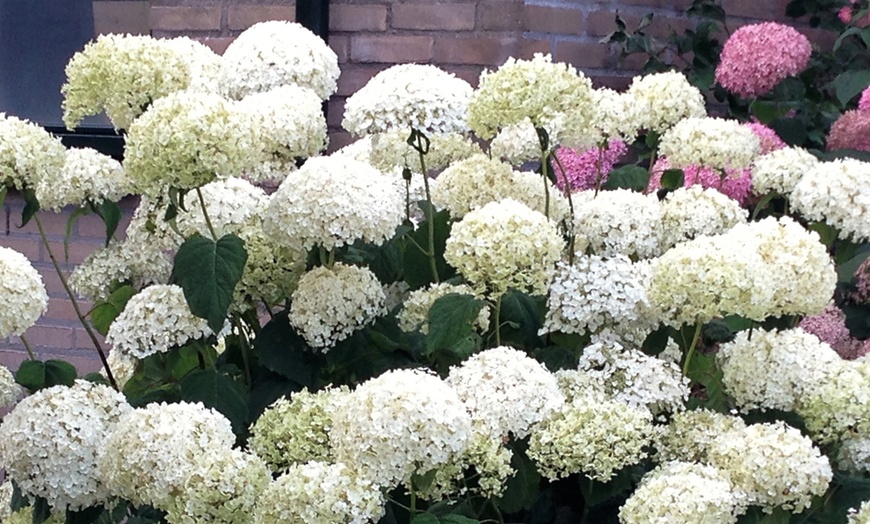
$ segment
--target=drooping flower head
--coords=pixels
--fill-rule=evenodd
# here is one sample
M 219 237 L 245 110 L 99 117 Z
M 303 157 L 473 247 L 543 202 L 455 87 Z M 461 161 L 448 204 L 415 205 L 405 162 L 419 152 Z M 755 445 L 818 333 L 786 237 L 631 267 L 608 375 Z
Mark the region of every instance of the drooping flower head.
M 634 97 L 638 105 L 638 128 L 661 133 L 685 118 L 700 118 L 706 115 L 704 100 L 700 90 L 690 84 L 686 77 L 681 73 L 673 71 L 636 76 L 626 92 Z
M 340 74 L 337 55 L 322 39 L 300 24 L 282 21 L 268 21 L 255 24 L 240 34 L 224 51 L 220 90 L 227 97 L 238 100 L 257 92 L 265 92 L 281 86 L 295 84 L 312 90 L 324 101 L 337 90 L 337 80 Z
M 833 123 L 827 137 L 827 151 L 835 151 L 841 149 L 845 149 L 870 152 L 870 112 L 857 110 L 851 110 L 846 112 Z
M 24 255 L 10 248 L 0 247 L 0 274 L 2 278 L 0 282 L 0 299 L 4 305 L 0 312 L 0 337 L 7 337 L 11 335 L 20 335 L 35 323 L 48 307 L 48 296 L 40 275 Z
M 716 70 L 716 80 L 728 91 L 745 98 L 760 96 L 769 93 L 775 86 L 788 77 L 800 74 L 807 68 L 812 51 L 812 47 L 807 37 L 792 27 L 777 23 L 768 22 L 744 26 L 734 31 L 724 45 L 720 57 L 720 62 Z
M 40 180 L 52 176 L 63 168 L 66 156 L 65 148 L 59 139 L 48 133 L 41 127 L 28 121 L 0 112 L 0 185 L 6 185 L 21 190 L 26 186 L 35 189 Z
M 409 132 L 413 129 L 429 134 L 463 133 L 467 131 L 467 112 L 472 90 L 470 84 L 432 65 L 410 64 L 399 64 L 391 67 L 375 75 L 363 88 L 347 99 L 342 127 L 354 135 L 361 135 L 398 130 Z

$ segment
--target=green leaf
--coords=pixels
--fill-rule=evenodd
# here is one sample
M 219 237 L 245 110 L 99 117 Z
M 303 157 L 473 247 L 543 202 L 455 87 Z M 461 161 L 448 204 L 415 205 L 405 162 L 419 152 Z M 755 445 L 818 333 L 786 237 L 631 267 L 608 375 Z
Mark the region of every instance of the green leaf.
M 460 515 L 451 514 L 439 518 L 441 524 L 480 524 L 480 520 L 470 518 Z
M 247 257 L 243 241 L 236 235 L 225 235 L 216 242 L 200 235 L 196 234 L 183 243 L 177 252 L 172 273 L 175 281 L 181 286 L 192 313 L 198 317 L 206 319 L 210 328 L 217 334 L 223 327 L 229 306 L 232 300 L 234 288 L 242 276 Z
M 712 355 L 707 355 L 696 352 L 692 357 L 687 374 L 689 379 L 705 387 L 705 398 L 700 401 L 701 405 L 714 411 L 725 412 L 727 405 L 727 401 L 724 390 L 723 378 L 723 374 L 716 364 L 715 359 Z
M 870 70 L 864 70 L 843 72 L 834 79 L 833 83 L 836 93 L 837 98 L 842 106 L 846 106 L 853 98 L 859 94 L 870 85 Z
M 63 360 L 49 360 L 45 362 L 45 387 L 60 385 L 71 387 L 77 377 L 77 371 L 73 365 Z
M 65 524 L 93 524 L 100 521 L 102 517 L 106 514 L 105 508 L 102 505 L 98 506 L 85 508 L 79 511 L 71 511 L 67 509 L 65 515 Z
M 836 240 L 838 234 L 835 228 L 822 221 L 810 223 L 808 229 L 819 234 L 822 243 L 829 247 L 831 247 Z
M 607 180 L 602 187 L 611 190 L 621 188 L 629 189 L 637 191 L 642 191 L 646 189 L 649 183 L 649 173 L 647 169 L 634 165 L 629 164 L 615 169 L 610 172 Z
M 537 498 L 540 476 L 534 464 L 526 454 L 527 444 L 522 441 L 516 441 L 509 445 L 513 452 L 511 467 L 516 471 L 515 475 L 507 480 L 504 495 L 496 501 L 499 507 L 504 513 L 516 513 L 532 506 Z
M 5 184 L 1 186 L 0 187 L 0 208 L 2 208 L 5 203 L 6 198 L 8 193 L 8 188 Z
M 427 353 L 432 354 L 439 350 L 447 350 L 452 352 L 474 333 L 474 323 L 480 311 L 486 304 L 482 301 L 470 295 L 451 293 L 437 299 L 431 306 L 428 314 L 429 326 L 429 332 L 426 342 Z
M 408 233 L 403 255 L 403 271 L 404 279 L 412 290 L 418 289 L 434 282 L 429 259 L 420 248 L 428 249 L 428 221 L 424 220 L 417 229 Z M 445 281 L 456 274 L 454 269 L 446 264 L 443 257 L 447 238 L 450 233 L 449 211 L 444 210 L 434 213 L 433 219 L 436 267 L 441 281 Z M 420 201 L 420 207 L 426 210 L 428 204 L 424 201 Z
M 45 372 L 45 363 L 37 360 L 25 360 L 20 365 L 15 377 L 17 383 L 22 386 L 33 392 L 40 390 L 45 386 L 46 373 Z
M 119 206 L 114 202 L 108 200 L 104 200 L 97 209 L 97 213 L 103 221 L 106 229 L 106 236 L 105 245 L 108 246 L 116 231 L 121 219 L 122 214 Z
M 136 293 L 136 289 L 129 285 L 124 285 L 116 290 L 107 297 L 106 301 L 95 306 L 90 313 L 92 323 L 97 331 L 102 334 L 106 335 L 111 324 L 124 309 L 127 303 Z
M 36 197 L 34 190 L 28 187 L 24 189 L 21 193 L 25 201 L 25 205 L 22 212 L 22 224 L 18 227 L 24 227 L 40 209 L 40 205 Z
M 189 374 L 190 372 L 199 367 L 199 347 L 195 344 L 190 344 L 173 350 L 166 354 L 166 360 L 167 368 L 171 377 L 175 380 L 180 380 Z
M 411 520 L 411 524 L 439 524 L 440 522 L 438 517 L 429 513 L 420 513 Z
M 661 188 L 673 190 L 683 187 L 684 183 L 684 171 L 681 169 L 668 169 L 663 172 L 661 179 Z
M 10 504 L 10 508 L 13 513 L 18 511 L 30 505 L 28 498 L 24 495 L 17 483 L 15 481 L 11 481 L 12 483 L 12 494 Z
M 289 379 L 298 385 L 314 389 L 318 373 L 318 362 L 314 355 L 313 351 L 296 331 L 290 326 L 286 310 L 275 315 L 273 319 L 265 325 L 255 340 L 253 349 L 261 364 L 271 371 Z
M 804 144 L 808 137 L 808 132 L 806 124 L 798 118 L 776 118 L 768 124 L 780 137 L 784 141 L 788 144 L 794 146 L 800 146 Z
M 32 524 L 41 524 L 50 518 L 51 514 L 50 507 L 46 499 L 41 497 L 36 497 L 32 505 L 33 510 L 32 517 Z
M 196 370 L 190 373 L 180 381 L 182 400 L 189 402 L 201 402 L 207 407 L 213 408 L 229 419 L 236 434 L 241 434 L 246 430 L 248 422 L 248 403 L 247 394 L 237 381 L 214 369 Z
M 838 281 L 844 283 L 854 283 L 854 276 L 859 267 L 870 255 L 870 243 L 867 243 L 856 249 L 853 256 L 848 260 L 837 267 Z
M 532 348 L 537 346 L 540 340 L 538 333 L 542 326 L 543 316 L 545 309 L 545 297 L 533 297 L 515 290 L 510 290 L 502 296 L 500 318 L 502 322 L 513 323 L 516 327 L 502 326 L 502 341 L 511 341 L 519 347 Z

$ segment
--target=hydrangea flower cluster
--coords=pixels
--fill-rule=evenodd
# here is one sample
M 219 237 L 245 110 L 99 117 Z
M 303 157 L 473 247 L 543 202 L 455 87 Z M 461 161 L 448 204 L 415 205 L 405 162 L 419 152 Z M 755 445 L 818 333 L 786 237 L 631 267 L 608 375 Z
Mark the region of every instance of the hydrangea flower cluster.
M 363 160 L 370 162 L 375 167 L 386 173 L 392 172 L 398 168 L 408 168 L 414 173 L 420 173 L 422 168 L 418 151 L 407 143 L 409 132 L 405 130 L 396 130 L 389 132 L 371 135 L 371 154 Z M 465 135 L 454 133 L 429 135 L 429 149 L 425 156 L 426 168 L 428 172 L 437 171 L 481 152 L 481 148 Z
M 329 388 L 313 393 L 305 389 L 291 395 L 290 401 L 283 397 L 271 405 L 250 428 L 251 436 L 248 441 L 248 446 L 251 451 L 266 461 L 272 471 L 283 472 L 293 465 L 313 461 L 332 461 L 332 452 L 329 446 L 329 433 L 332 427 L 332 418 L 339 404 L 344 401 L 349 393 L 347 387 L 341 388 Z
M 525 118 L 521 122 L 504 127 L 498 133 L 490 142 L 490 153 L 493 158 L 502 160 L 514 166 L 518 166 L 530 161 L 540 161 L 542 154 L 540 140 L 534 125 L 529 118 Z M 558 143 L 559 124 L 557 120 L 547 121 L 544 125 L 552 142 Z
M 865 524 L 870 523 L 870 501 L 864 501 L 858 509 L 851 508 L 847 516 L 848 520 L 847 524 Z M 848 6 L 843 8 L 848 10 Z
M 486 140 L 493 138 L 499 130 L 528 118 L 536 128 L 546 128 L 548 118 L 558 115 L 562 118 L 561 142 L 568 146 L 592 145 L 591 128 L 594 110 L 593 91 L 590 80 L 571 66 L 563 63 L 553 63 L 550 56 L 537 53 L 531 60 L 518 60 L 510 57 L 496 72 L 484 71 L 481 75 L 478 89 L 474 93 L 468 109 L 468 121 L 471 128 L 480 137 Z
M 862 474 L 870 472 L 870 438 L 864 435 L 856 435 L 840 443 L 836 456 L 836 462 L 840 470 Z
M 604 147 L 594 147 L 581 152 L 563 147 L 558 149 L 555 154 L 556 160 L 554 164 L 556 183 L 560 189 L 565 190 L 567 180 L 567 185 L 572 192 L 594 189 L 606 183 L 610 172 L 619 160 L 628 150 L 627 144 L 620 140 L 612 140 Z
M 131 410 L 123 395 L 108 387 L 79 380 L 72 387 L 56 386 L 41 390 L 21 401 L 11 413 L 4 417 L 0 430 L 0 458 L 8 475 L 27 496 L 45 498 L 53 509 L 62 512 L 68 509 L 75 511 L 108 501 L 112 493 L 98 472 L 98 457 L 102 455 L 107 439 L 122 416 Z
M 864 219 L 870 211 L 870 163 L 848 158 L 826 162 L 821 162 L 808 172 L 799 180 L 792 193 L 793 208 L 807 218 L 813 220 L 823 220 L 839 230 L 841 236 L 857 242 L 870 239 L 870 222 Z
M 51 177 L 62 169 L 66 158 L 66 150 L 60 140 L 47 132 L 43 128 L 25 120 L 0 112 L 0 184 L 10 186 L 20 190 L 26 187 L 36 188 L 40 180 Z
M 347 338 L 354 332 L 374 322 L 376 318 L 386 312 L 384 307 L 385 297 L 381 284 L 373 273 L 368 268 L 339 264 L 329 268 L 320 265 L 305 274 L 299 279 L 297 290 L 293 293 L 289 316 L 289 323 L 298 330 L 308 345 L 317 350 L 326 352 L 337 343 Z
M 235 287 L 231 310 L 241 312 L 256 308 L 262 303 L 273 305 L 285 302 L 295 290 L 301 275 L 305 272 L 306 253 L 297 247 L 284 244 L 265 234 L 261 226 L 242 230 L 240 236 L 245 243 L 245 249 L 248 256 L 241 279 Z
M 864 344 L 859 340 L 853 338 L 847 326 L 845 313 L 835 304 L 831 303 L 820 314 L 806 317 L 800 321 L 799 327 L 806 332 L 816 336 L 823 342 L 831 346 L 842 359 L 853 360 L 861 357 Z
M 240 175 L 249 165 L 254 141 L 253 128 L 244 121 L 242 114 L 233 104 L 214 94 L 186 92 L 178 92 L 156 100 L 129 128 L 126 140 L 124 167 L 135 188 L 146 194 L 158 193 L 167 187 L 190 189 L 200 187 L 220 177 Z
M 710 466 L 689 462 L 672 462 L 662 465 L 644 475 L 639 486 L 620 509 L 619 518 L 621 524 L 644 524 L 656 522 L 685 522 L 719 524 L 733 524 L 737 522 L 737 515 L 745 511 L 743 499 L 732 491 L 730 482 L 717 469 Z
M 100 474 L 112 494 L 125 498 L 136 504 L 147 504 L 167 510 L 173 503 L 173 499 L 183 493 L 190 476 L 197 468 L 197 464 L 211 455 L 231 448 L 236 439 L 229 421 L 215 410 L 206 408 L 200 403 L 181 402 L 172 404 L 153 403 L 143 408 L 137 408 L 123 415 L 106 441 L 98 465 Z
M 255 135 L 256 145 L 262 155 L 262 161 L 244 175 L 253 181 L 276 180 L 283 180 L 287 174 L 296 170 L 296 159 L 315 156 L 325 149 L 328 143 L 326 119 L 322 109 L 321 99 L 310 89 L 291 84 L 280 86 L 268 91 L 253 93 L 247 96 L 238 103 L 239 110 L 247 114 L 252 121 L 250 125 L 258 131 Z
M 0 297 L 4 306 L 0 311 L 0 337 L 4 338 L 13 335 L 19 336 L 32 326 L 48 309 L 48 296 L 41 277 L 38 272 L 24 255 L 12 249 L 0 246 L 0 274 L 2 278 L 0 282 Z
M 200 189 L 211 226 L 218 238 L 228 234 L 242 235 L 248 230 L 256 227 L 259 223 L 259 217 L 268 205 L 269 199 L 264 190 L 241 178 L 232 177 L 204 184 Z M 175 219 L 179 232 L 186 237 L 198 234 L 208 238 L 212 235 L 199 200 L 194 195 L 187 204 L 186 211 L 181 211 Z
M 720 62 L 716 69 L 716 81 L 730 92 L 745 98 L 760 96 L 766 94 L 787 77 L 798 75 L 807 68 L 812 51 L 812 47 L 807 37 L 792 27 L 777 23 L 768 22 L 743 26 L 732 33 L 724 45 L 720 57 Z
M 510 433 L 516 438 L 525 438 L 534 426 L 564 403 L 564 397 L 559 389 L 556 377 L 541 364 L 521 351 L 503 346 L 486 350 L 471 357 L 458 366 L 451 369 L 446 381 L 456 392 L 470 413 L 475 432 L 496 440 L 506 438 Z
M 858 105 L 858 109 L 861 111 L 866 111 L 870 110 L 870 87 L 863 89 Z
M 367 164 L 341 156 L 310 158 L 294 176 L 286 179 L 272 196 L 263 220 L 264 231 L 285 243 L 307 250 L 316 245 L 330 250 L 359 240 L 379 244 L 391 238 L 404 217 L 404 195 L 394 180 Z
M 589 239 L 589 252 L 606 257 L 622 255 L 644 259 L 661 255 L 661 207 L 654 195 L 644 195 L 624 188 L 611 191 L 604 191 L 595 195 L 593 191 L 585 191 L 574 194 L 575 232 L 579 237 Z
M 708 463 L 708 455 L 715 442 L 720 436 L 732 430 L 745 428 L 744 420 L 736 416 L 723 414 L 705 409 L 680 411 L 673 415 L 668 425 L 660 432 L 656 434 L 655 445 L 657 451 L 655 459 L 662 463 L 669 461 L 682 461 Z
M 699 185 L 703 188 L 713 189 L 743 205 L 747 204 L 751 198 L 752 180 L 752 174 L 751 169 L 727 169 L 723 171 L 707 167 L 691 165 L 681 168 L 683 175 L 683 187 L 690 187 Z M 664 157 L 660 157 L 654 165 L 647 190 L 648 193 L 657 191 L 662 188 L 661 180 L 666 170 L 671 169 L 670 161 Z
M 182 289 L 176 285 L 155 284 L 145 288 L 130 299 L 124 309 L 110 326 L 105 340 L 117 350 L 140 359 L 156 353 L 164 353 L 189 341 L 206 337 L 213 334 L 206 320 L 198 317 L 191 313 Z
M 511 466 L 512 451 L 503 445 L 502 441 L 480 433 L 474 433 L 466 451 L 452 462 L 438 468 L 435 473 L 434 479 L 428 488 L 419 490 L 418 496 L 426 500 L 437 501 L 447 498 L 452 494 L 457 493 L 464 495 L 468 493 L 477 494 L 488 498 L 501 496 L 507 488 L 507 480 L 517 473 Z M 471 467 L 476 476 L 477 487 L 468 486 L 464 475 Z
M 831 126 L 827 139 L 826 147 L 828 151 L 833 151 L 845 149 L 870 152 L 870 139 L 868 139 L 868 133 L 870 133 L 870 114 L 866 111 L 852 110 L 847 111 L 836 120 Z
M 600 146 L 616 141 L 632 142 L 643 126 L 641 112 L 644 107 L 635 97 L 633 92 L 619 92 L 606 88 L 600 88 L 593 91 L 593 101 L 596 111 L 593 121 L 593 131 L 598 134 L 595 144 Z
M 104 200 L 115 202 L 131 192 L 120 162 L 89 148 L 70 148 L 66 152 L 63 168 L 54 172 L 48 172 L 37 182 L 35 190 L 41 208 L 56 211 L 67 205 L 81 206 L 90 203 L 99 204 Z
M 337 80 L 340 74 L 337 55 L 322 39 L 300 24 L 282 21 L 268 21 L 255 24 L 236 37 L 223 54 L 220 90 L 225 96 L 239 100 L 253 93 L 264 92 L 286 85 L 296 85 L 313 90 L 322 101 L 328 98 L 337 90 Z
M 24 389 L 16 383 L 14 375 L 7 367 L 0 365 L 0 409 L 5 409 L 15 405 L 24 392 Z
M 620 402 L 599 398 L 592 399 L 575 398 L 573 402 L 565 404 L 542 421 L 532 432 L 529 444 L 528 455 L 536 465 L 539 472 L 548 479 L 554 480 L 583 472 L 587 477 L 606 483 L 622 468 L 636 463 L 646 457 L 645 448 L 653 434 L 652 415 L 646 408 L 632 407 Z
M 636 100 L 638 117 L 637 128 L 661 133 L 680 121 L 687 118 L 700 118 L 706 115 L 704 100 L 700 90 L 693 86 L 683 74 L 673 71 L 636 76 L 626 92 Z
M 267 486 L 259 500 L 253 520 L 254 524 L 281 524 L 289 522 L 304 522 L 308 524 L 365 524 L 378 521 L 384 514 L 384 498 L 378 486 L 354 472 L 352 468 L 342 463 L 329 464 L 324 462 L 311 461 L 305 464 L 295 465 Z
M 512 199 L 507 199 L 497 202 L 492 202 L 467 214 L 462 220 L 454 224 L 446 244 L 444 259 L 459 271 L 475 290 L 485 291 L 488 296 L 498 297 L 511 288 L 540 295 L 545 294 L 563 247 L 563 241 L 554 224 L 543 215 Z
M 715 190 L 694 185 L 683 188 L 679 188 L 667 194 L 661 205 L 661 226 L 663 237 L 663 247 L 670 248 L 681 242 L 693 239 L 699 236 L 721 234 L 738 224 L 745 223 L 749 213 L 740 206 L 738 202 Z
M 788 147 L 765 154 L 755 159 L 752 169 L 752 188 L 758 194 L 773 192 L 786 196 L 790 195 L 803 175 L 816 167 L 819 162 L 816 158 L 803 148 Z
M 399 328 L 406 332 L 420 331 L 423 335 L 429 333 L 429 310 L 437 299 L 453 293 L 467 295 L 474 295 L 472 288 L 463 284 L 436 283 L 431 285 L 426 288 L 412 291 L 403 302 L 403 308 L 397 317 Z M 489 328 L 490 316 L 488 307 L 482 307 L 475 321 L 474 325 L 478 332 L 484 332 Z
M 738 333 L 735 339 L 722 345 L 716 355 L 722 370 L 725 389 L 742 411 L 747 412 L 755 408 L 793 411 L 805 393 L 827 379 L 838 369 L 841 359 L 829 345 L 820 341 L 817 337 L 800 329 L 773 331 L 758 329 L 749 337 L 746 331 Z
M 765 155 L 777 150 L 788 147 L 788 144 L 781 139 L 775 130 L 759 122 L 754 121 L 741 124 L 753 131 L 760 143 L 760 154 Z
M 465 81 L 432 65 L 410 64 L 399 64 L 391 67 L 377 74 L 362 88 L 347 99 L 342 127 L 354 135 L 363 135 L 401 129 L 409 132 L 413 129 L 429 134 L 464 133 L 468 128 L 467 115 L 469 102 L 472 94 L 472 87 Z
M 596 332 L 605 327 L 626 323 L 635 323 L 640 319 L 648 305 L 645 288 L 648 265 L 632 263 L 626 255 L 616 255 L 607 259 L 597 255 L 577 256 L 573 265 L 560 261 L 549 289 L 546 315 L 541 333 L 558 332 L 583 334 L 587 332 Z
M 803 418 L 810 433 L 817 442 L 828 444 L 848 440 L 857 436 L 870 436 L 870 362 L 866 358 L 854 361 L 846 361 L 831 374 L 828 379 L 816 385 L 801 398 L 796 410 Z
M 70 287 L 80 296 L 95 302 L 106 299 L 118 283 L 129 282 L 138 290 L 152 284 L 163 284 L 168 282 L 172 269 L 172 262 L 166 254 L 158 250 L 140 249 L 137 243 L 127 240 L 122 242 L 113 241 L 106 247 L 97 249 L 87 256 L 83 262 L 75 267 L 69 278 Z
M 660 153 L 667 157 L 672 167 L 681 168 L 691 166 L 702 166 L 720 170 L 729 169 L 742 169 L 750 166 L 753 160 L 761 151 L 760 141 L 753 131 L 737 121 L 711 117 L 685 118 L 663 133 L 659 146 Z
M 329 436 L 338 461 L 350 465 L 359 473 L 381 487 L 389 487 L 408 482 L 415 473 L 422 474 L 454 460 L 468 448 L 471 436 L 472 423 L 465 406 L 454 389 L 437 377 L 422 370 L 401 369 L 388 371 L 358 386 L 333 414 L 333 430 Z
M 714 442 L 709 454 L 710 464 L 718 469 L 732 484 L 735 490 L 745 495 L 749 504 L 761 506 L 767 513 L 779 508 L 800 514 L 812 504 L 813 498 L 825 494 L 833 475 L 829 460 L 814 446 L 812 441 L 798 430 L 780 422 L 772 424 L 757 424 L 733 430 L 723 434 Z

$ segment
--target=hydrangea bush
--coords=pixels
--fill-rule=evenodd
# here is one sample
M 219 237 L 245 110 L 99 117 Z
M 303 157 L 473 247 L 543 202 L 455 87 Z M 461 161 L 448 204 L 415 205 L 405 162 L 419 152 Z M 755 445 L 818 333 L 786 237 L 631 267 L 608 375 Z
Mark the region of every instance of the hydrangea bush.
M 0 367 L 0 405 L 13 408 L 0 425 L 0 463 L 8 478 L 0 488 L 0 522 L 134 524 L 247 523 L 402 524 L 563 523 L 838 523 L 867 521 L 870 479 L 870 284 L 870 163 L 857 152 L 831 157 L 761 115 L 807 67 L 816 67 L 817 53 L 796 30 L 773 23 L 736 29 L 708 71 L 736 102 L 722 115 L 711 110 L 697 75 L 670 70 L 638 76 L 624 92 L 594 88 L 583 73 L 541 54 L 483 73 L 477 88 L 432 65 L 387 68 L 347 101 L 343 126 L 361 139 L 344 150 L 326 156 L 327 131 L 318 104 L 335 92 L 338 62 L 327 46 L 296 23 L 269 22 L 252 26 L 219 58 L 190 41 L 104 36 L 72 58 L 64 91 L 67 123 L 104 111 L 127 135 L 127 155 L 122 164 L 86 149 L 65 151 L 56 139 L 32 124 L 0 114 L 0 169 L 4 189 L 20 190 L 27 201 L 23 223 L 68 206 L 99 215 L 106 224 L 106 245 L 66 276 L 46 240 L 45 246 L 105 369 L 82 379 L 68 362 L 28 358 L 14 374 Z M 22 254 L 2 248 L 0 336 L 22 336 L 48 306 L 42 280 Z M 117 199 L 137 193 L 141 201 L 126 231 L 118 231 Z M 850 117 L 832 128 L 829 143 L 861 145 L 849 132 L 859 119 Z M 695 0 L 691 13 L 716 18 L 718 3 Z M 735 108 L 752 96 L 754 122 Z M 267 178 L 281 183 L 271 194 L 253 184 Z M 867 111 L 850 98 L 838 110 Z

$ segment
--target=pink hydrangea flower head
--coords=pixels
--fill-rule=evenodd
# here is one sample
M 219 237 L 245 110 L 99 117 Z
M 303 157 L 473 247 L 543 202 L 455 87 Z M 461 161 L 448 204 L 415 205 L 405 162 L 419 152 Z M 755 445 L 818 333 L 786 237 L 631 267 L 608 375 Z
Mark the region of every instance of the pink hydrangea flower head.
M 760 141 L 761 149 L 760 155 L 768 154 L 773 151 L 787 147 L 787 145 L 778 135 L 773 129 L 759 122 L 749 122 L 744 124 L 746 127 L 750 128 Z
M 870 258 L 868 258 L 860 265 L 854 274 L 855 284 L 856 288 L 849 298 L 855 303 L 865 305 L 870 305 Z
M 806 317 L 798 324 L 801 329 L 816 336 L 822 341 L 830 345 L 843 359 L 852 360 L 864 354 L 861 350 L 864 342 L 853 338 L 850 333 L 845 323 L 846 317 L 842 310 L 834 304 L 829 304 L 821 314 Z
M 554 162 L 556 185 L 564 191 L 566 177 L 572 192 L 596 188 L 596 183 L 602 184 L 607 181 L 609 173 L 618 161 L 628 150 L 627 144 L 620 140 L 611 140 L 606 147 L 593 147 L 582 152 L 578 152 L 570 148 L 562 147 L 555 152 L 558 162 Z M 560 164 L 564 169 L 564 175 L 560 168 Z
M 852 110 L 846 112 L 838 119 L 833 124 L 827 138 L 827 147 L 828 151 L 834 151 L 840 149 L 849 149 L 870 152 L 870 112 L 857 110 Z
M 792 27 L 772 22 L 744 26 L 735 31 L 726 42 L 720 56 L 720 63 L 716 70 L 716 80 L 728 91 L 745 98 L 763 95 L 769 92 L 785 78 L 799 74 L 807 68 L 812 50 L 809 40 L 802 34 Z
M 859 100 L 858 107 L 859 111 L 866 111 L 870 110 L 870 86 L 863 91 Z
M 852 0 L 851 5 L 843 6 L 838 12 L 838 17 L 844 24 L 853 25 L 860 28 L 867 27 L 870 23 L 870 14 L 858 20 L 852 20 L 856 14 L 856 5 L 859 3 L 858 0 Z
M 689 187 L 695 185 L 700 185 L 705 188 L 711 188 L 716 190 L 743 205 L 747 203 L 751 195 L 751 168 L 733 170 L 735 169 L 727 169 L 724 177 L 719 171 L 710 168 L 697 166 L 691 166 L 683 168 L 684 176 L 684 187 Z M 667 159 L 662 156 L 654 165 L 647 191 L 652 192 L 661 189 L 661 178 L 665 170 L 671 169 Z

